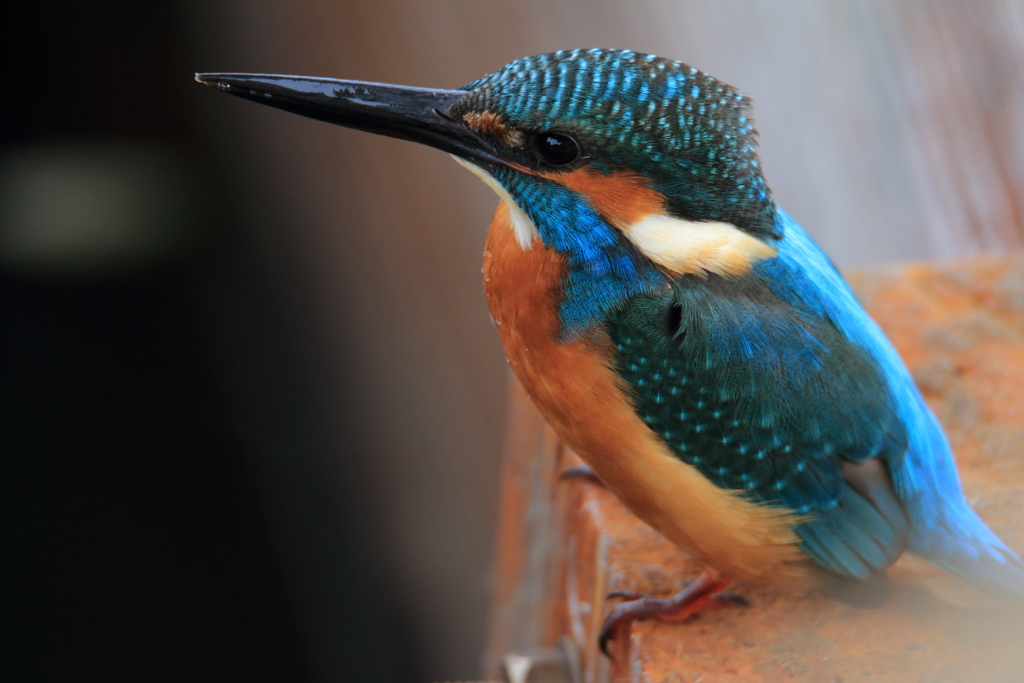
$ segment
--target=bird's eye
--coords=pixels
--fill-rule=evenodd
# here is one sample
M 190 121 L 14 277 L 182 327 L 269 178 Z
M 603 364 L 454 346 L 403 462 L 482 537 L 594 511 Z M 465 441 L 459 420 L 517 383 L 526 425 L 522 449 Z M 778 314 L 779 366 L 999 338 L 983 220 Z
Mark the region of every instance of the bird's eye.
M 534 147 L 540 159 L 551 166 L 564 166 L 574 161 L 579 157 L 580 151 L 578 144 L 573 138 L 565 134 L 547 132 L 538 134 L 534 138 Z

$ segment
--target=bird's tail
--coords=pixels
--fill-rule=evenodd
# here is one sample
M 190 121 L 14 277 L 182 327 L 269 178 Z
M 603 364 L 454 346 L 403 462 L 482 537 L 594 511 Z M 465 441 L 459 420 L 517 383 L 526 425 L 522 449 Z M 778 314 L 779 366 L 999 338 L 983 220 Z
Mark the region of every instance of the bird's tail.
M 958 520 L 961 533 L 945 535 L 946 539 L 957 538 L 954 548 L 944 543 L 921 547 L 920 539 L 910 538 L 911 550 L 965 583 L 1002 601 L 1008 601 L 1024 606 L 1024 561 L 1008 547 L 965 504 L 966 514 Z
M 942 560 L 932 560 L 936 565 L 970 585 L 995 597 L 1024 605 L 1024 564 L 1018 556 L 1008 549 L 998 548 L 979 556 L 971 558 L 956 556 Z

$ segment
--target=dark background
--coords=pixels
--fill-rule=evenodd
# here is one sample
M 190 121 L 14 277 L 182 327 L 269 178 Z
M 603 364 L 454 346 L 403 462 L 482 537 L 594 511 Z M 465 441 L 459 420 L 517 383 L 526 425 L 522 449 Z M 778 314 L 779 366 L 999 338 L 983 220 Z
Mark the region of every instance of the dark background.
M 210 64 L 211 46 L 188 27 L 197 10 L 168 0 L 149 2 L 23 2 L 4 21 L 21 35 L 7 86 L 2 143 L 4 156 L 5 266 L 0 273 L 0 357 L 3 361 L 0 461 L 2 545 L 2 678 L 6 681 L 302 681 L 325 677 L 311 661 L 311 641 L 326 639 L 343 680 L 403 681 L 421 678 L 407 620 L 362 504 L 360 453 L 329 438 L 316 352 L 294 319 L 299 305 L 271 248 L 256 232 L 250 214 L 256 210 L 199 101 L 208 94 L 191 80 L 191 71 Z M 103 225 L 75 216 L 34 211 L 13 193 L 35 182 L 66 212 L 99 213 L 101 221 L 135 221 L 136 238 L 105 234 Z M 96 176 L 147 197 L 124 217 L 104 205 L 104 186 L 89 183 Z M 96 249 L 72 240 L 72 254 L 61 247 L 62 232 L 45 222 L 62 217 L 71 230 L 95 231 Z M 352 474 L 326 483 L 318 462 L 336 458 Z M 54 231 L 49 242 L 18 237 L 17 221 Z M 297 597 L 312 584 L 319 594 L 305 603 Z M 288 567 L 306 564 L 299 579 Z
M 756 99 L 765 171 L 778 199 L 842 265 L 953 255 L 1024 245 L 1024 131 L 1024 9 L 1016 2 L 918 3 L 911 0 L 837 3 L 693 2 L 382 0 L 373 3 L 240 1 L 46 2 L 20 4 L 5 15 L 4 125 L 0 131 L 0 532 L 0 676 L 4 680 L 421 681 L 477 677 L 486 637 L 486 612 L 507 374 L 479 287 L 480 250 L 495 198 L 473 178 L 436 151 L 346 131 L 226 97 L 192 82 L 193 71 L 298 73 L 451 88 L 524 55 L 574 47 L 624 47 L 681 59 L 742 88 Z

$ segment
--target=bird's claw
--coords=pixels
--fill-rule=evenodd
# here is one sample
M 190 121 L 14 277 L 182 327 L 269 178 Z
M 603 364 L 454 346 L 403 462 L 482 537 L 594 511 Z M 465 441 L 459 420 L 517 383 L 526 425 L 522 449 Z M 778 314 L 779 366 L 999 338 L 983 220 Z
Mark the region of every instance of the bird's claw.
M 613 591 L 608 594 L 608 598 L 624 598 L 628 600 L 614 606 L 604 620 L 598 638 L 598 642 L 601 652 L 610 658 L 615 659 L 608 649 L 609 642 L 614 639 L 616 632 L 620 626 L 627 625 L 639 618 L 654 618 L 666 621 L 679 621 L 704 611 L 731 605 L 749 606 L 746 599 L 736 594 L 723 592 L 731 581 L 711 572 L 704 572 L 700 577 L 674 596 L 666 599 L 655 598 L 633 591 Z
M 611 659 L 616 659 L 608 650 L 608 643 L 613 640 L 617 629 L 621 625 L 627 625 L 636 619 L 655 615 L 664 609 L 668 600 L 659 599 L 629 591 L 613 591 L 608 597 L 623 597 L 640 596 L 615 605 L 605 618 L 600 631 L 598 641 L 599 647 L 602 653 Z

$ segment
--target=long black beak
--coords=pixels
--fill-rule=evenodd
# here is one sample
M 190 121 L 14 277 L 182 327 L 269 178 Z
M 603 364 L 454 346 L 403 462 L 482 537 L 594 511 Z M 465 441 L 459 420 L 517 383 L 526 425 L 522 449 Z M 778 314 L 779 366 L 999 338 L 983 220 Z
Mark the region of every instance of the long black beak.
M 295 76 L 227 73 L 196 73 L 196 81 L 240 97 L 315 119 L 347 127 L 424 144 L 455 155 L 485 168 L 500 166 L 516 166 L 494 155 L 490 144 L 449 113 L 453 105 L 469 93 L 459 90 L 436 90 L 376 83 Z

